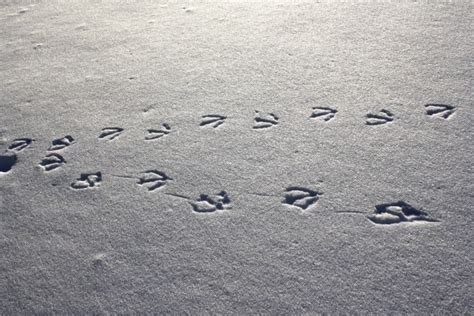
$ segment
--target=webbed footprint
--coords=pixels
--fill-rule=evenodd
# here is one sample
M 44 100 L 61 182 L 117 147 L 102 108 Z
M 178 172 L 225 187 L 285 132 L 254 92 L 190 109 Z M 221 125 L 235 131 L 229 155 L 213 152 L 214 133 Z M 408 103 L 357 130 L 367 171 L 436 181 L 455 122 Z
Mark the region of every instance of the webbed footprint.
M 378 113 L 368 113 L 366 116 L 367 120 L 366 121 L 366 125 L 380 125 L 392 122 L 393 121 L 395 117 L 393 113 L 388 110 L 383 109 Z
M 304 211 L 309 208 L 316 203 L 319 199 L 320 192 L 313 190 L 301 187 L 288 187 L 285 191 L 284 195 L 284 199 L 281 203 L 297 207 Z
M 97 172 L 95 173 L 85 173 L 81 174 L 80 178 L 79 178 L 71 184 L 71 187 L 76 190 L 96 187 L 100 185 L 102 181 L 102 174 L 101 172 Z
M 389 203 L 377 205 L 375 207 L 376 209 L 373 215 L 369 215 L 368 218 L 371 221 L 376 224 L 384 225 L 397 224 L 405 222 L 437 222 L 437 220 L 430 218 L 426 212 L 419 210 L 408 204 L 402 201 L 400 201 L 393 203 Z
M 70 146 L 75 143 L 75 141 L 73 137 L 69 135 L 65 136 L 66 137 L 56 139 L 52 141 L 52 144 L 48 150 L 50 151 L 54 151 L 61 150 L 65 148 Z
M 338 111 L 335 109 L 328 107 L 313 107 L 313 112 L 310 117 L 311 118 L 316 119 L 320 118 L 327 122 L 334 118 L 336 114 Z
M 433 116 L 438 117 L 445 119 L 449 119 L 454 113 L 457 109 L 453 106 L 444 104 L 426 104 L 425 106 L 426 110 L 426 114 L 429 116 Z
M 202 116 L 202 121 L 200 124 L 201 127 L 205 127 L 209 126 L 213 128 L 216 128 L 223 124 L 224 124 L 225 121 L 227 117 L 225 116 L 220 115 L 216 115 L 212 114 L 213 115 L 206 115 Z
M 279 122 L 279 117 L 276 115 L 272 113 L 263 113 L 259 111 L 255 111 L 256 114 L 254 120 L 254 124 L 253 129 L 264 129 L 272 127 L 278 124 Z
M 110 141 L 113 140 L 118 137 L 123 133 L 124 129 L 119 127 L 109 127 L 102 129 L 102 130 L 98 138 L 101 139 Z
M 230 199 L 228 195 L 224 190 L 215 195 L 211 196 L 206 194 L 202 194 L 194 201 L 190 201 L 193 211 L 199 213 L 209 213 L 226 210 L 231 208 L 230 203 L 231 203 Z
M 145 140 L 154 140 L 162 137 L 167 135 L 171 133 L 171 128 L 167 123 L 163 123 L 161 129 L 149 129 L 148 128 L 147 133 L 145 136 Z
M 138 178 L 138 184 L 146 188 L 150 191 L 153 191 L 162 187 L 166 185 L 172 179 L 163 172 L 156 170 L 150 170 L 142 173 Z
M 25 149 L 32 144 L 33 140 L 34 139 L 26 138 L 18 138 L 20 139 L 16 139 L 9 145 L 8 150 L 16 152 L 19 152 Z
M 47 155 L 43 158 L 39 164 L 45 171 L 50 171 L 56 169 L 60 167 L 64 164 L 66 163 L 65 159 L 60 155 L 56 153 L 52 153 Z

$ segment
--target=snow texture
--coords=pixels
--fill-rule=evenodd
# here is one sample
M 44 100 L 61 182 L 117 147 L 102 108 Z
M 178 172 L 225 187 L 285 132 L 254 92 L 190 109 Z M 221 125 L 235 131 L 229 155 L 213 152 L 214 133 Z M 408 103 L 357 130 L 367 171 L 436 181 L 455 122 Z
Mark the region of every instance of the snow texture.
M 72 1 L 14 0 L 0 3 L 0 315 L 39 314 L 318 314 L 473 314 L 473 110 L 473 14 L 471 1 L 167 1 L 133 0 Z

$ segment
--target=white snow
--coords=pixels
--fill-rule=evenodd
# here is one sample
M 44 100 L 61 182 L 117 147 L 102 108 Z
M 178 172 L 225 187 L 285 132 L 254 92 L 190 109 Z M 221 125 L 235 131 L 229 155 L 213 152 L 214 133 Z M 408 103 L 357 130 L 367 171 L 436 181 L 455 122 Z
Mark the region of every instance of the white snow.
M 0 6 L 0 172 L 0 198 L 0 315 L 37 314 L 407 314 L 473 314 L 472 260 L 473 152 L 472 64 L 474 55 L 472 1 L 404 1 L 400 2 L 352 1 L 84 1 L 7 1 Z M 405 216 L 399 202 L 425 214 Z M 403 213 L 400 217 L 375 209 L 387 205 Z

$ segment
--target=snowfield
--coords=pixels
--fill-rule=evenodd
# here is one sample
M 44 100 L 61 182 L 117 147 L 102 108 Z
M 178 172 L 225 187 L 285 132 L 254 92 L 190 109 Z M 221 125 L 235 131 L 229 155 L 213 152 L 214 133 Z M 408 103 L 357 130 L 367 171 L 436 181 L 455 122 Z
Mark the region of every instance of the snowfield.
M 392 3 L 371 1 L 170 1 L 130 0 L 16 1 L 0 3 L 0 293 L 0 315 L 168 314 L 264 314 L 271 315 L 324 314 L 474 314 L 472 225 L 474 200 L 473 161 L 473 5 L 471 1 L 405 1 Z

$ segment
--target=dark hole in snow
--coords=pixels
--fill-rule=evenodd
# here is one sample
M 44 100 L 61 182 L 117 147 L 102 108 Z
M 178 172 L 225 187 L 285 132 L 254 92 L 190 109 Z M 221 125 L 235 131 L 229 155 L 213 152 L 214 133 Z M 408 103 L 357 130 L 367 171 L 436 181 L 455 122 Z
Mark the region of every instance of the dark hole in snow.
M 1 155 L 0 158 L 0 172 L 4 172 L 3 173 L 10 171 L 12 167 L 16 164 L 17 160 L 17 156 L 15 155 Z

